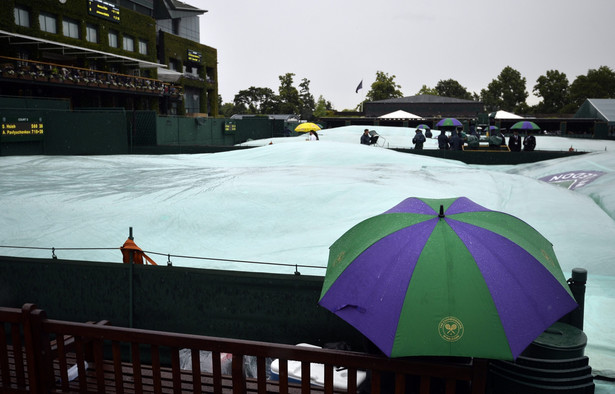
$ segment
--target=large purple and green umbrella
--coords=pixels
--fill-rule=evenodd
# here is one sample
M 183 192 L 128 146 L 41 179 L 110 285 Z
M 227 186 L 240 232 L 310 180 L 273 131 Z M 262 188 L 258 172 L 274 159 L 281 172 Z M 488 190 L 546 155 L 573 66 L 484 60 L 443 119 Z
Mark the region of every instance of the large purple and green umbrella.
M 389 357 L 420 356 L 456 356 L 514 360 L 528 345 L 557 320 L 577 306 L 549 241 L 528 224 L 513 216 L 485 208 L 464 197 L 447 199 L 429 199 L 409 198 L 382 214 L 370 218 L 356 225 L 339 238 L 330 248 L 329 260 L 319 303 L 359 330 Z
M 509 129 L 514 130 L 532 130 L 537 131 L 535 130 L 540 130 L 540 128 L 536 123 L 529 121 L 520 121 L 516 123 Z
M 463 126 L 461 122 L 455 118 L 445 118 L 441 120 L 436 124 L 436 127 L 461 127 Z

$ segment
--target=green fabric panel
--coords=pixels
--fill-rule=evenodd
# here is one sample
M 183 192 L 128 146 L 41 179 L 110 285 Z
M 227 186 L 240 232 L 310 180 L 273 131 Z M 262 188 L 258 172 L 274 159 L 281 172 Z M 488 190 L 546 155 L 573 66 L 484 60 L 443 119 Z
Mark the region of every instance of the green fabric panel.
M 512 358 L 498 314 L 488 289 L 478 268 L 464 244 L 445 221 L 439 221 L 427 243 L 417 263 L 406 295 L 393 350 L 392 356 L 405 354 L 428 355 L 465 355 L 476 354 L 476 349 L 484 349 L 487 357 Z M 446 330 L 446 323 L 450 327 L 463 325 L 463 331 L 457 340 L 446 340 L 441 334 L 442 330 Z M 452 316 L 456 321 L 442 320 Z

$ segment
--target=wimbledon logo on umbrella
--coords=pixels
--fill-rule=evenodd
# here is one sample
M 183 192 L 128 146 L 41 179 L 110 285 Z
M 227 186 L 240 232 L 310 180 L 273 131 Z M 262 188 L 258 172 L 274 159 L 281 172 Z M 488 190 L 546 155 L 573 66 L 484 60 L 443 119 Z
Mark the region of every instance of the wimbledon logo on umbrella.
M 441 320 L 438 326 L 438 330 L 440 337 L 449 342 L 455 342 L 459 340 L 463 336 L 464 332 L 464 328 L 462 322 L 457 318 L 452 316 L 448 316 Z

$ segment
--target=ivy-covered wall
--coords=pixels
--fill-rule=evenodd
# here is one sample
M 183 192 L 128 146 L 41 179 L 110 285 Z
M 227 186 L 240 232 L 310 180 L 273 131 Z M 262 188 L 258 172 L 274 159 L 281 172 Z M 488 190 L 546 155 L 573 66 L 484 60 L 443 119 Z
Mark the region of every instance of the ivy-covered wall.
M 199 76 L 204 81 L 200 81 L 183 78 L 181 82 L 183 86 L 196 88 L 200 90 L 202 99 L 200 103 L 201 106 L 200 113 L 207 113 L 210 107 L 212 116 L 218 116 L 217 55 L 217 50 L 211 47 L 177 36 L 160 31 L 159 38 L 159 44 L 161 56 L 160 62 L 168 65 L 172 59 L 177 62 L 178 69 L 182 70 L 184 65 L 187 65 L 187 54 L 189 49 L 200 52 L 202 56 L 199 71 Z M 207 70 L 211 70 L 208 76 Z
M 57 1 L 25 0 L 1 0 L 0 5 L 0 28 L 7 31 L 55 41 L 87 48 L 135 58 L 152 62 L 156 62 L 156 21 L 149 17 L 125 8 L 120 9 L 121 23 L 113 22 L 88 14 L 88 0 L 67 0 L 64 5 Z M 41 12 L 48 13 L 57 16 L 57 34 L 41 31 L 39 23 L 39 16 Z M 79 21 L 80 33 L 80 39 L 63 36 L 62 25 L 63 18 L 69 18 L 75 21 Z M 14 16 L 14 10 L 15 6 L 22 7 L 30 12 L 30 28 L 15 25 Z M 98 43 L 89 42 L 85 39 L 87 23 L 98 27 Z M 135 51 L 126 51 L 122 49 L 122 41 L 125 34 L 135 39 Z M 110 30 L 118 32 L 118 48 L 109 46 L 108 34 Z M 138 48 L 139 39 L 146 41 L 148 46 L 148 53 L 144 55 L 139 53 Z

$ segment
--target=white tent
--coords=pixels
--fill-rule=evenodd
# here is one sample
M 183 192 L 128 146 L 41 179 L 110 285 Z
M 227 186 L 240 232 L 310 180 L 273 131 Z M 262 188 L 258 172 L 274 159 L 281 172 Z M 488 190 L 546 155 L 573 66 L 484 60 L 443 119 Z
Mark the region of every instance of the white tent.
M 381 116 L 378 118 L 387 119 L 423 119 L 422 117 L 402 110 L 398 110 Z
M 489 115 L 492 117 L 496 119 L 522 119 L 524 118 L 520 116 L 513 113 L 508 112 L 506 111 L 500 110 L 496 112 Z

